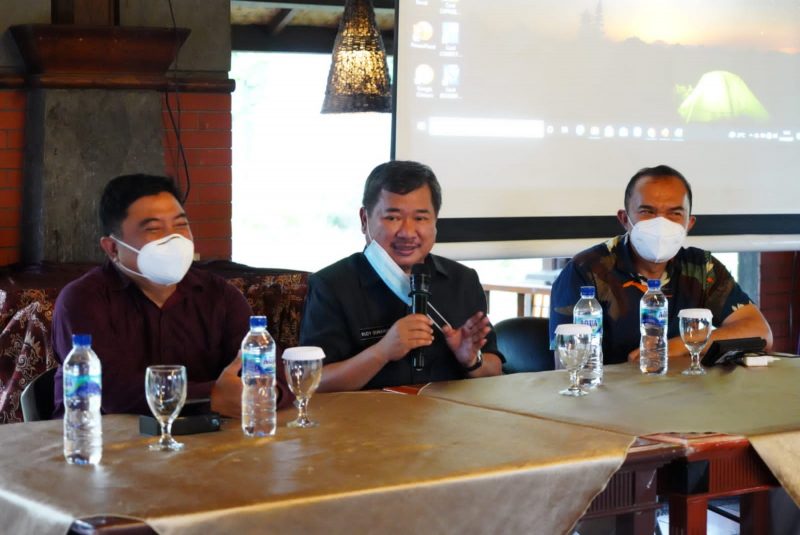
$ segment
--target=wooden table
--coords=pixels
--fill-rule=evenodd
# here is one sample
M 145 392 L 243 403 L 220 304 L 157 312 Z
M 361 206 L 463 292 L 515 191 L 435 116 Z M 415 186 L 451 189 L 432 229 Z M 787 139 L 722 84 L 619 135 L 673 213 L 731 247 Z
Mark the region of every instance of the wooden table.
M 658 499 L 659 494 L 666 499 L 670 509 L 670 533 L 675 535 L 705 533 L 709 500 L 722 497 L 741 496 L 740 533 L 744 535 L 769 534 L 770 530 L 768 489 L 780 486 L 745 438 L 714 434 L 700 434 L 696 436 L 684 435 L 655 435 L 637 440 L 628 452 L 624 463 L 600 494 L 595 497 L 582 520 L 610 517 L 615 517 L 615 533 L 620 535 L 652 533 L 655 523 L 655 513 L 663 504 Z M 149 525 L 137 520 L 104 516 L 97 516 L 74 521 L 70 531 L 70 535 L 151 535 L 156 533 Z
M 583 518 L 587 520 L 609 517 L 615 517 L 615 533 L 619 535 L 636 535 L 653 533 L 656 521 L 655 513 L 663 505 L 658 501 L 657 484 L 659 470 L 683 455 L 683 448 L 676 444 L 644 438 L 638 438 L 629 450 L 624 464 L 614 475 L 605 489 L 593 501 Z
M 78 467 L 63 462 L 60 421 L 0 425 L 4 454 L 0 459 L 0 515 L 8 532 L 51 534 L 119 531 L 147 532 L 144 523 L 163 535 L 217 532 L 262 533 L 266 528 L 282 533 L 380 532 L 385 533 L 429 532 L 440 533 L 532 532 L 563 533 L 570 529 L 623 462 L 633 437 L 417 396 L 368 392 L 314 396 L 310 415 L 321 423 L 314 429 L 291 429 L 284 427 L 295 411 L 280 411 L 277 437 L 261 439 L 244 438 L 235 420 L 220 432 L 179 437 L 187 445 L 183 452 L 150 452 L 146 446 L 154 438 L 138 436 L 135 416 L 104 416 L 104 458 L 98 467 Z M 108 517 L 133 518 L 135 523 L 110 522 Z
M 417 396 L 373 392 L 318 395 L 312 402 L 311 414 L 323 424 L 313 430 L 294 430 L 283 427 L 293 412 L 280 412 L 278 436 L 273 439 L 245 439 L 235 424 L 222 432 L 182 437 L 188 448 L 180 454 L 149 453 L 129 416 L 104 416 L 105 453 L 100 468 L 72 467 L 62 461 L 60 421 L 0 426 L 4 455 L 0 460 L 0 514 L 8 530 L 49 533 L 109 531 L 112 527 L 147 531 L 143 521 L 161 533 L 204 533 L 211 528 L 243 533 L 265 524 L 283 532 L 374 531 L 390 532 L 526 532 L 565 533 L 585 511 L 587 518 L 616 515 L 618 532 L 639 534 L 653 528 L 657 493 L 671 502 L 672 533 L 704 533 L 706 500 L 711 497 L 744 494 L 743 516 L 755 529 L 765 512 L 765 490 L 776 484 L 774 458 L 762 457 L 771 435 L 786 438 L 781 429 L 800 429 L 796 366 L 787 365 L 774 371 L 714 371 L 704 379 L 682 379 L 679 365 L 667 378 L 642 378 L 624 367 L 606 367 L 606 386 L 584 398 L 568 399 L 555 393 L 566 383 L 565 372 L 524 374 L 429 385 Z M 687 435 L 692 427 L 707 428 L 717 425 L 731 436 Z M 749 421 L 739 422 L 752 405 L 776 406 L 776 398 L 784 402 L 785 411 L 751 410 Z M 135 518 L 139 523 L 112 526 L 108 519 L 91 519 L 100 515 Z M 743 436 L 754 432 L 760 456 Z M 677 429 L 678 434 L 652 435 L 659 428 Z M 629 448 L 635 435 L 646 437 Z M 745 400 L 730 392 L 748 392 Z M 647 417 L 637 422 L 638 411 Z
M 768 535 L 771 531 L 769 500 L 769 490 L 781 486 L 745 437 L 707 433 L 695 434 L 653 435 L 647 438 L 681 446 L 683 452 L 681 457 L 662 467 L 658 479 L 658 493 L 669 502 L 670 533 L 674 535 L 687 534 L 702 534 L 706 533 L 708 504 L 711 499 L 736 496 L 740 497 L 740 535 Z
M 655 513 L 662 505 L 658 500 L 656 483 L 658 470 L 672 461 L 681 457 L 684 451 L 683 447 L 669 442 L 646 439 L 637 439 L 628 452 L 622 466 L 613 476 L 601 493 L 596 496 L 581 520 L 611 517 L 615 518 L 615 532 L 619 535 L 637 535 L 645 533 L 652 533 L 655 523 Z M 68 535 L 151 535 L 156 533 L 150 526 L 137 520 L 104 516 L 75 520 Z
M 679 372 L 687 366 L 685 361 L 671 359 L 669 375 L 662 377 L 644 377 L 630 364 L 606 366 L 604 386 L 584 398 L 566 398 L 555 393 L 567 382 L 566 371 L 520 374 L 469 381 L 430 384 L 420 394 L 462 403 L 623 433 L 673 444 L 681 448 L 681 458 L 659 469 L 659 494 L 670 503 L 670 529 L 673 534 L 705 534 L 707 501 L 712 497 L 742 496 L 742 533 L 768 533 L 767 490 L 780 484 L 773 473 L 797 471 L 791 464 L 800 454 L 800 368 L 800 362 L 787 360 L 767 369 L 714 368 L 704 377 L 684 377 Z M 748 437 L 773 444 L 768 458 L 756 451 Z M 787 489 L 797 502 L 800 486 L 795 478 Z M 695 434 L 714 430 L 714 435 Z

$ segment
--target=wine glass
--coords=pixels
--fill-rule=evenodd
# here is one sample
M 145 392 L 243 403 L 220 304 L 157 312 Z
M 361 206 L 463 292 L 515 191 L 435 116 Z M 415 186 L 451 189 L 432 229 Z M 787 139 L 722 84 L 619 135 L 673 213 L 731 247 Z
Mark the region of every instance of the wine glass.
M 583 396 L 587 394 L 578 384 L 578 372 L 586 363 L 589 357 L 592 329 L 589 325 L 575 324 L 562 324 L 557 326 L 555 333 L 556 352 L 563 367 L 567 369 L 570 375 L 571 386 L 558 392 L 562 395 L 576 397 Z
M 690 367 L 682 371 L 682 375 L 702 375 L 707 374 L 705 370 L 700 364 L 700 353 L 707 343 L 711 334 L 712 326 L 712 312 L 707 309 L 683 309 L 678 313 L 680 334 L 683 341 L 691 355 L 691 363 Z
M 321 378 L 323 365 L 322 360 L 325 356 L 323 350 L 318 347 L 308 346 L 306 347 L 295 347 L 286 349 L 282 356 L 284 363 L 287 383 L 292 393 L 296 396 L 295 405 L 298 410 L 298 417 L 286 425 L 290 427 L 307 428 L 319 425 L 308 418 L 307 409 L 310 398 L 317 388 Z
M 155 451 L 180 451 L 185 445 L 174 440 L 171 434 L 171 426 L 184 404 L 187 396 L 187 377 L 185 365 L 155 365 L 147 367 L 145 381 L 146 400 L 152 413 L 159 423 L 161 428 L 161 436 L 157 442 L 150 444 L 149 449 Z

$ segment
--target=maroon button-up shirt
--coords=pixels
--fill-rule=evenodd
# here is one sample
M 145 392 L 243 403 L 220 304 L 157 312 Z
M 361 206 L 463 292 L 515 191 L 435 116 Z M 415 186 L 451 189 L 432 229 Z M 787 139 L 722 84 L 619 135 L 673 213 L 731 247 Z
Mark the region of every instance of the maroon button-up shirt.
M 155 364 L 181 364 L 187 367 L 189 399 L 210 397 L 212 386 L 223 370 L 236 356 L 243 338 L 248 331 L 251 308 L 241 293 L 220 276 L 194 268 L 190 269 L 175 291 L 160 309 L 130 279 L 119 273 L 109 261 L 66 286 L 58 295 L 53 316 L 53 345 L 56 358 L 62 363 L 71 349 L 71 334 L 92 334 L 92 347 L 102 362 L 102 409 L 104 413 L 149 413 L 144 393 L 145 367 Z M 55 379 L 55 415 L 63 415 L 63 391 L 62 368 L 58 368 Z

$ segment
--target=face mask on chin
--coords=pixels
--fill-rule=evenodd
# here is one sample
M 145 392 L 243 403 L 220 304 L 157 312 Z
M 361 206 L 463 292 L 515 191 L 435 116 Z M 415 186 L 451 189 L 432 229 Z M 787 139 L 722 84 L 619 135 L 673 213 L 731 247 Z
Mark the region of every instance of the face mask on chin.
M 178 283 L 187 273 L 193 259 L 194 253 L 193 242 L 180 234 L 172 234 L 163 238 L 149 242 L 138 250 L 115 237 L 109 236 L 117 243 L 138 254 L 137 259 L 138 272 L 132 270 L 123 265 L 117 256 L 115 263 L 121 270 L 130 274 L 142 276 L 154 283 L 166 286 Z
M 411 290 L 409 277 L 395 261 L 391 257 L 387 251 L 375 240 L 371 238 L 368 225 L 367 224 L 366 231 L 367 236 L 370 241 L 364 251 L 364 255 L 374 270 L 390 290 L 402 301 L 408 305 L 412 304 L 409 295 Z
M 372 268 L 391 291 L 404 303 L 410 307 L 412 303 L 410 278 L 379 243 L 371 237 L 367 225 L 366 232 L 369 242 L 363 253 Z M 447 319 L 436 308 L 429 299 L 428 304 L 428 316 L 433 321 L 433 325 L 442 331 L 443 325 L 451 326 Z
M 686 229 L 681 225 L 662 217 L 658 217 L 641 221 L 635 224 L 630 232 L 631 241 L 638 255 L 647 261 L 655 263 L 665 263 L 674 257 L 683 245 L 686 237 Z

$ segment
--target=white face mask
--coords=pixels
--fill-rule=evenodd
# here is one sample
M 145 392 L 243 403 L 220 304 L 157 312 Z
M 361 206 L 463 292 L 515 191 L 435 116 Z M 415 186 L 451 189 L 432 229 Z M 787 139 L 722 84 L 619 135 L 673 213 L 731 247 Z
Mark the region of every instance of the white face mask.
M 630 232 L 631 241 L 637 253 L 644 259 L 650 262 L 659 263 L 667 262 L 675 256 L 682 246 L 686 237 L 686 229 L 681 225 L 662 217 L 639 221 Z
M 111 236 L 117 243 L 138 254 L 137 261 L 138 273 L 124 266 L 117 257 L 116 265 L 124 271 L 136 275 L 140 275 L 157 284 L 164 285 L 172 285 L 183 279 L 192 263 L 194 252 L 193 242 L 179 234 L 173 234 L 163 238 L 147 243 L 139 251 L 115 237 Z
M 409 274 L 408 276 L 376 240 L 371 240 L 369 244 L 364 250 L 364 254 L 371 266 L 386 285 L 399 299 L 408 305 L 412 303 L 409 295 L 411 291 Z M 369 237 L 369 232 L 367 229 L 367 234 Z

